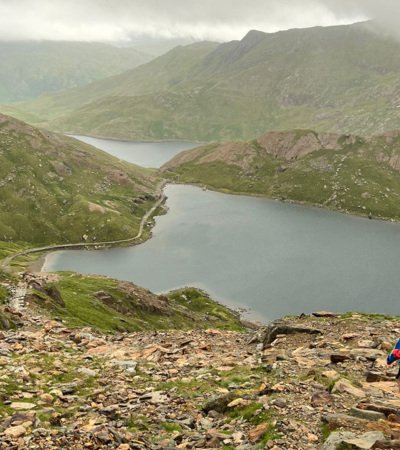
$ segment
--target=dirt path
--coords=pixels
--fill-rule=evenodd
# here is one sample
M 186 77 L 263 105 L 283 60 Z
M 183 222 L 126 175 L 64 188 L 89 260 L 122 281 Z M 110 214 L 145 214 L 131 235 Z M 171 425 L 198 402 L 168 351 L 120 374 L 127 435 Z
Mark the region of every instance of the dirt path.
M 0 266 L 1 270 L 9 270 L 11 262 L 18 257 L 36 253 L 47 252 L 66 249 L 85 249 L 89 247 L 95 248 L 107 246 L 115 246 L 121 244 L 132 243 L 142 237 L 145 225 L 148 220 L 160 205 L 166 200 L 166 196 L 163 191 L 166 183 L 164 182 L 159 186 L 160 196 L 156 203 L 148 210 L 141 220 L 138 232 L 136 236 L 127 239 L 90 243 L 82 242 L 80 243 L 66 244 L 46 246 L 30 249 L 10 255 L 1 261 Z
M 17 285 L 10 288 L 10 294 L 7 300 L 8 303 L 11 308 L 16 311 L 20 311 L 24 308 L 25 304 L 25 298 L 27 291 L 27 285 L 26 283 L 21 281 Z

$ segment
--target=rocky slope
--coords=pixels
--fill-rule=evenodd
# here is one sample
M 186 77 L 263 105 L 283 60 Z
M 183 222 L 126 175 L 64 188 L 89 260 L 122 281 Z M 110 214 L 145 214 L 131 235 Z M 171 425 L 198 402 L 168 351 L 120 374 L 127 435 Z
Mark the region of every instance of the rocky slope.
M 178 182 L 203 184 L 212 188 L 230 192 L 263 195 L 278 199 L 309 203 L 348 212 L 382 218 L 400 219 L 400 178 L 399 174 L 400 148 L 400 132 L 390 132 L 369 138 L 364 138 L 351 135 L 341 135 L 317 133 L 309 130 L 298 130 L 285 132 L 269 132 L 252 141 L 230 142 L 211 144 L 181 153 L 164 165 L 161 169 L 166 176 Z
M 92 147 L 67 137 L 45 132 L 5 115 L 0 115 L 0 241 L 22 241 L 31 244 L 63 243 L 88 241 L 88 242 L 128 238 L 137 234 L 142 216 L 158 198 L 157 186 L 159 182 L 151 171 L 123 162 Z
M 257 449 L 337 449 L 400 448 L 400 402 L 394 377 L 395 370 L 386 368 L 385 357 L 400 332 L 400 323 L 397 319 L 349 314 L 340 316 L 324 313 L 283 319 L 257 331 L 237 332 L 209 329 L 104 334 L 91 328 L 70 329 L 62 320 L 51 320 L 26 305 L 20 312 L 7 307 L 8 314 L 14 317 L 17 329 L 0 332 L 0 449 L 47 449 L 62 448 L 85 449 L 206 449 L 213 448 L 246 450 Z
M 369 135 L 399 128 L 399 42 L 376 30 L 373 22 L 345 26 L 289 30 L 270 34 L 252 30 L 242 40 L 219 44 L 205 42 L 177 48 L 149 63 L 126 73 L 80 88 L 45 97 L 21 106 L 26 117 L 58 130 L 88 133 L 93 135 L 139 139 L 188 139 L 202 141 L 229 139 L 248 139 L 267 130 L 285 130 L 299 128 L 309 128 L 323 131 Z

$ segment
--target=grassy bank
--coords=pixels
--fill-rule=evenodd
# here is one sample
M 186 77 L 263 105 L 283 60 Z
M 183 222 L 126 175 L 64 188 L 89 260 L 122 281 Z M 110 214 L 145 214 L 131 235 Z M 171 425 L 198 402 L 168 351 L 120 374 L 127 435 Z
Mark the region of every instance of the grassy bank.
M 39 288 L 34 288 L 28 299 L 28 303 L 33 309 L 37 308 L 55 318 L 62 319 L 68 326 L 77 327 L 89 326 L 105 332 L 168 329 L 216 328 L 239 331 L 243 328 L 238 314 L 214 301 L 205 293 L 197 289 L 187 288 L 159 296 L 152 293 L 131 283 L 100 276 L 89 276 L 72 273 L 59 273 L 52 277 L 52 281 L 44 284 Z

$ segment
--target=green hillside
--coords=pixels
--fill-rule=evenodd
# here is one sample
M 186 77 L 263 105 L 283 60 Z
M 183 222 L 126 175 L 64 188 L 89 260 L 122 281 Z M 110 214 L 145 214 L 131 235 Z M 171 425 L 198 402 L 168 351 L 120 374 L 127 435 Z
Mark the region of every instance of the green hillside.
M 195 76 L 197 64 L 209 53 L 219 46 L 218 44 L 210 43 L 198 43 L 183 47 L 178 47 L 148 63 L 133 70 L 102 80 L 92 83 L 84 87 L 70 90 L 43 97 L 32 102 L 17 105 L 23 115 L 35 115 L 37 121 L 43 122 L 55 119 L 77 109 L 83 105 L 109 96 L 122 97 L 128 96 L 133 101 L 137 95 L 151 94 L 160 91 L 167 91 L 177 83 L 179 84 L 182 79 L 191 79 Z M 114 113 L 107 118 L 110 122 L 118 118 L 118 114 Z M 27 118 L 32 122 L 32 116 Z
M 398 128 L 400 124 L 400 100 L 398 89 L 400 82 L 400 42 L 375 32 L 373 22 L 354 25 L 291 30 L 270 34 L 254 31 L 249 32 L 242 40 L 222 44 L 199 43 L 177 48 L 145 65 L 117 76 L 96 82 L 84 87 L 45 97 L 19 106 L 26 118 L 57 130 L 80 133 L 137 139 L 188 139 L 199 140 L 248 139 L 269 130 L 288 130 L 298 128 L 365 135 L 371 135 Z
M 132 48 L 120 48 L 105 44 L 78 42 L 55 42 L 51 41 L 27 42 L 0 42 L 0 102 L 6 103 L 25 100 L 37 97 L 42 94 L 76 87 L 129 70 L 150 60 L 151 56 Z
M 348 135 L 318 134 L 312 131 L 297 130 L 290 132 L 270 132 L 253 141 L 212 144 L 184 152 L 178 155 L 162 167 L 164 174 L 174 180 L 185 183 L 198 183 L 214 189 L 227 192 L 263 195 L 278 199 L 313 204 L 346 212 L 382 218 L 400 219 L 400 131 L 370 138 L 364 138 Z
M 121 161 L 87 145 L 70 138 L 39 130 L 7 116 L 0 115 L 0 241 L 21 241 L 31 244 L 43 244 L 80 242 L 84 239 L 90 242 L 129 238 L 136 235 L 142 217 L 155 201 L 157 180 L 151 171 Z
M 27 302 L 31 308 L 42 314 L 49 315 L 62 320 L 71 327 L 89 327 L 106 332 L 169 329 L 191 329 L 214 328 L 238 330 L 244 329 L 238 314 L 214 301 L 204 292 L 194 288 L 186 288 L 170 292 L 164 295 L 157 295 L 132 283 L 99 276 L 90 276 L 66 272 L 61 272 L 51 278 L 55 280 L 49 283 L 34 277 L 33 288 L 28 295 Z

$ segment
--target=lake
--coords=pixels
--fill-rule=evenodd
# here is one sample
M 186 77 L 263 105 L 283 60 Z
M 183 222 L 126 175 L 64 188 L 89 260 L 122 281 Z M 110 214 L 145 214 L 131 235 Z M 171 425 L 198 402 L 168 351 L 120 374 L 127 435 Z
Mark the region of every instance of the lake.
M 98 148 L 120 159 L 148 168 L 158 168 L 168 161 L 174 156 L 182 151 L 200 146 L 201 144 L 197 143 L 176 141 L 156 142 L 140 142 L 103 139 L 78 135 L 70 135 L 74 138 Z
M 268 199 L 226 195 L 190 186 L 168 185 L 166 189 L 168 214 L 157 217 L 152 239 L 136 247 L 94 251 L 63 251 L 54 253 L 47 258 L 44 270 L 72 270 L 84 273 L 101 274 L 132 281 L 159 293 L 187 285 L 203 288 L 218 300 L 232 307 L 250 308 L 250 318 L 264 320 L 291 314 L 309 313 L 316 310 L 376 312 L 399 315 L 398 302 L 400 291 L 400 225 L 349 216 L 321 209 L 281 203 Z

